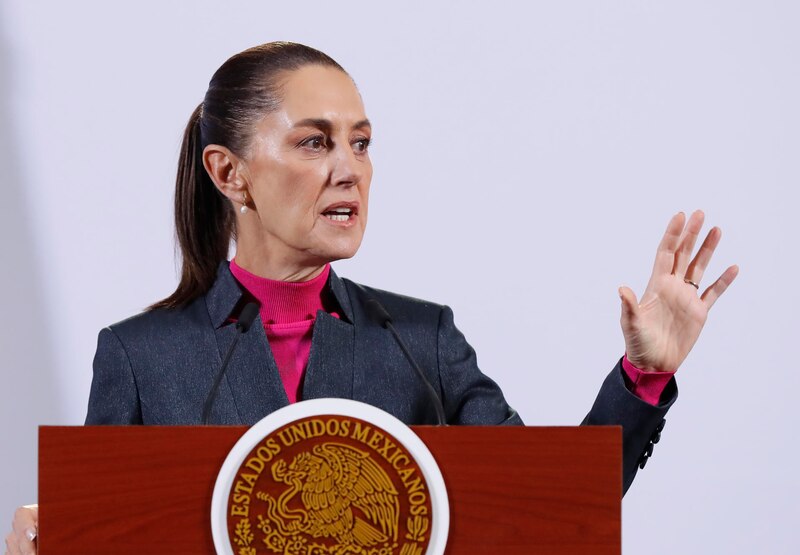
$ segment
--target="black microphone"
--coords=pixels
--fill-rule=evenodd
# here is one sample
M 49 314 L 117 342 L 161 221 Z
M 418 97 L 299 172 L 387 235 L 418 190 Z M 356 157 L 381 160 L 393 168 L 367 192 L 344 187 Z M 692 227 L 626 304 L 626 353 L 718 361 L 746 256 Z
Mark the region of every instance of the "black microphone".
M 369 318 L 375 323 L 390 331 L 406 357 L 410 364 L 426 387 L 427 392 L 433 402 L 436 412 L 438 425 L 446 425 L 446 418 L 441 400 L 436 391 L 414 359 L 404 342 L 393 325 L 391 317 L 387 310 L 374 298 L 370 298 L 365 303 L 365 308 Z
M 259 313 L 259 308 L 256 303 L 250 302 L 244 306 L 235 325 L 236 334 L 223 360 L 222 364 L 205 401 L 202 416 L 202 425 L 208 424 L 211 410 L 216 394 L 236 346 L 241 338 L 250 328 L 255 319 Z

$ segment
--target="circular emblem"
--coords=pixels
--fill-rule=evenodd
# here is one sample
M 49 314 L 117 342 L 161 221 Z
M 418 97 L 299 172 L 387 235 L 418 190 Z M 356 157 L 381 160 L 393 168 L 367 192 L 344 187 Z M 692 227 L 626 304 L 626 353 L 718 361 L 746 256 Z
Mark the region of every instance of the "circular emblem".
M 406 425 L 384 411 L 359 402 L 340 399 L 318 399 L 294 404 L 268 415 L 244 434 L 228 455 L 217 478 L 212 500 L 212 533 L 217 553 L 228 555 L 440 555 L 444 552 L 449 524 L 448 500 L 442 476 L 431 454 L 419 438 Z

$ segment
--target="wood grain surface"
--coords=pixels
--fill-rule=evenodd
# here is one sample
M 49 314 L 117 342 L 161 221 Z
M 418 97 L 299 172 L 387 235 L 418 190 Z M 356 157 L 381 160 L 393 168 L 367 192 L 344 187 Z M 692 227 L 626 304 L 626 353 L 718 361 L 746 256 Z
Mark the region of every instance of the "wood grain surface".
M 451 519 L 447 555 L 542 554 L 619 555 L 621 540 L 621 428 L 613 427 L 412 427 L 432 452 L 443 473 L 450 501 Z M 210 522 L 211 498 L 216 476 L 228 452 L 247 428 L 243 427 L 40 427 L 39 441 L 40 555 L 75 554 L 214 554 Z

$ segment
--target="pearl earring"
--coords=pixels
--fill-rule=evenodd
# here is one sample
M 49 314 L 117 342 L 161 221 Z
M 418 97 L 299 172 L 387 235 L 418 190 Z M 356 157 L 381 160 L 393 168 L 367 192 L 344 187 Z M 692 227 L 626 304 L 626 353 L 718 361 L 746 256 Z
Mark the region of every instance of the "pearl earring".
M 240 213 L 243 215 L 247 213 L 249 209 L 247 205 L 247 195 L 246 191 L 243 195 L 242 205 L 240 208 Z

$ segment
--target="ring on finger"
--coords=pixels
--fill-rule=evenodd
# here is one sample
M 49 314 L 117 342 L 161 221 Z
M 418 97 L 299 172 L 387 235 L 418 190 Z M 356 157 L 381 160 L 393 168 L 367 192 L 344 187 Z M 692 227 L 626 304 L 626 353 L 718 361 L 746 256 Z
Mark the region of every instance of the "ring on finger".
M 697 290 L 699 290 L 699 285 L 691 280 L 687 278 L 684 278 L 683 282 L 692 286 Z

